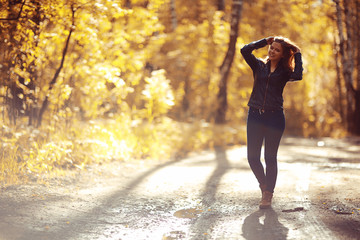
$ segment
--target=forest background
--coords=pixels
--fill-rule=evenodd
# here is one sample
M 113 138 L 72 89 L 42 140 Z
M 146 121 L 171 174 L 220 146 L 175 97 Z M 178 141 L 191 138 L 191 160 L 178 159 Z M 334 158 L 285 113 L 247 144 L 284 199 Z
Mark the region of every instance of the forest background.
M 189 152 L 224 145 L 245 144 L 247 105 L 253 83 L 251 71 L 239 53 L 240 48 L 247 43 L 270 36 L 282 35 L 291 39 L 302 49 L 304 72 L 303 81 L 288 84 L 284 93 L 287 124 L 286 134 L 310 137 L 333 137 L 337 138 L 360 134 L 360 2 L 353 0 L 130 0 L 0 0 L 0 109 L 1 113 L 0 144 L 0 183 L 4 185 L 33 179 L 38 180 L 62 173 L 64 169 L 85 169 L 90 164 L 99 164 L 105 161 L 154 158 L 161 159 L 182 157 Z M 256 57 L 266 57 L 267 48 L 255 51 Z

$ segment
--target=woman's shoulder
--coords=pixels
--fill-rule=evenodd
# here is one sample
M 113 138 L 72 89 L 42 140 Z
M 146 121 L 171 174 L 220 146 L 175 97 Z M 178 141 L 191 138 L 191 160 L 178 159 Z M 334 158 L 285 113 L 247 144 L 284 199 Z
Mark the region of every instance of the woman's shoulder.
M 258 58 L 257 59 L 257 63 L 260 68 L 260 69 L 265 70 L 270 66 L 266 59 Z
M 260 58 L 256 58 L 259 65 L 263 67 L 267 67 L 266 66 L 268 63 L 266 59 Z

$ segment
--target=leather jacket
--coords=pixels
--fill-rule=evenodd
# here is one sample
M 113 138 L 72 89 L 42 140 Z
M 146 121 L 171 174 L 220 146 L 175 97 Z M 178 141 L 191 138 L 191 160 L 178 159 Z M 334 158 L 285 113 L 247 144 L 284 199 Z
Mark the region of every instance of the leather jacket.
M 262 60 L 255 57 L 252 53 L 252 51 L 263 47 L 267 45 L 266 39 L 262 39 L 248 44 L 241 49 L 241 53 L 247 63 L 252 68 L 254 79 L 254 83 L 248 106 L 258 109 L 265 110 L 283 110 L 283 89 L 288 81 L 297 81 L 302 79 L 302 73 L 303 71 L 301 53 L 294 54 L 295 64 L 294 72 L 286 68 L 279 62 L 277 67 L 274 72 L 270 73 L 270 61 L 266 63 Z

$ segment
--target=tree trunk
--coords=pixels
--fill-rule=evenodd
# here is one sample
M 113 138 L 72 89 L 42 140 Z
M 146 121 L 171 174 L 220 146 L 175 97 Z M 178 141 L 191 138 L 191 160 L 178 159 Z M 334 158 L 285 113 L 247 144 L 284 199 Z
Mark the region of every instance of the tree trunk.
M 356 135 L 360 135 L 360 23 L 359 25 L 360 17 L 360 2 L 356 1 L 354 9 L 356 10 L 355 18 L 353 21 L 355 24 L 355 32 L 354 43 L 355 47 L 354 52 L 356 56 L 356 70 L 357 76 L 356 81 L 355 100 L 354 121 L 354 123 L 355 127 L 354 132 Z
M 170 7 L 171 19 L 171 23 L 172 29 L 174 32 L 177 27 L 177 18 L 176 9 L 175 0 L 170 0 Z
M 132 5 L 131 0 L 126 0 L 125 3 L 125 8 L 131 9 L 132 7 Z
M 360 136 L 360 90 L 356 90 L 355 95 L 355 103 L 354 120 L 354 131 L 353 133 L 358 136 Z
M 190 106 L 189 98 L 190 90 L 191 89 L 189 76 L 186 76 L 184 80 L 184 95 L 182 101 L 182 113 L 183 113 L 181 117 L 184 121 L 186 119 L 188 115 L 188 111 Z
M 360 24 L 355 24 L 356 28 L 356 33 L 355 31 L 356 37 L 355 35 L 356 46 L 355 50 L 357 58 L 356 71 L 357 69 L 357 89 L 360 90 Z M 360 1 L 356 1 L 356 8 L 355 23 L 359 23 L 360 21 Z
M 217 3 L 218 6 L 217 7 L 218 11 L 225 11 L 225 0 L 218 0 L 218 5 Z
M 219 90 L 217 96 L 217 109 L 215 115 L 215 123 L 222 124 L 226 122 L 226 113 L 228 104 L 227 101 L 227 84 L 228 78 L 233 60 L 235 55 L 236 47 L 236 43 L 238 35 L 238 28 L 241 16 L 241 12 L 242 8 L 243 0 L 233 0 L 232 6 L 231 21 L 231 27 L 229 44 L 227 53 L 222 64 L 219 69 L 220 69 L 220 77 L 221 77 L 219 85 Z
M 339 113 L 341 118 L 341 122 L 344 123 L 345 121 L 345 115 L 343 105 L 343 97 L 341 79 L 341 68 L 339 60 L 339 52 L 338 47 L 336 41 L 336 39 L 334 39 L 335 58 L 336 74 L 336 82 L 338 93 L 338 105 L 337 109 Z
M 353 83 L 354 60 L 352 43 L 353 41 L 353 36 L 352 32 L 353 28 L 351 19 L 352 17 L 349 0 L 344 0 L 344 6 L 345 22 L 347 39 L 346 40 L 346 65 L 343 66 L 344 74 L 346 82 L 347 94 L 347 111 L 348 131 L 352 132 L 355 130 L 354 115 L 354 110 L 355 106 L 354 102 L 355 98 L 355 89 Z
M 345 32 L 343 28 L 343 23 L 342 12 L 339 0 L 334 0 L 336 7 L 336 18 L 339 35 L 339 51 L 341 59 L 342 67 L 342 74 L 345 82 L 346 92 L 346 127 L 349 132 L 353 132 L 356 124 L 354 124 L 354 100 L 355 90 L 353 84 L 353 76 L 352 78 L 353 70 L 353 62 L 354 60 L 352 52 L 353 50 L 351 47 L 352 36 L 351 31 L 351 17 L 349 11 L 349 4 L 348 0 L 344 0 L 345 25 Z M 345 41 L 344 31 L 347 35 L 347 39 Z

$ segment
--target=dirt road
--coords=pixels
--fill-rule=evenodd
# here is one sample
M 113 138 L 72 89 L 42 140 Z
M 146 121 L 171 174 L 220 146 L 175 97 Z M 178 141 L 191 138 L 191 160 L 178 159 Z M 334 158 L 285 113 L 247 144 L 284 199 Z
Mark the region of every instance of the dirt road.
M 329 240 L 360 239 L 360 139 L 345 140 L 292 138 L 288 137 L 282 141 L 279 154 L 279 175 L 272 210 L 259 210 L 258 205 L 260 194 L 256 181 L 249 168 L 246 158 L 246 147 L 241 147 L 224 150 L 220 148 L 211 151 L 194 154 L 184 159 L 170 161 L 162 160 L 113 163 L 95 167 L 82 175 L 51 182 L 48 186 L 38 184 L 14 186 L 2 189 L 0 199 L 0 240 L 27 239 L 78 240 L 99 239 L 127 240 L 214 239 L 278 240 L 287 239 L 304 239 Z

